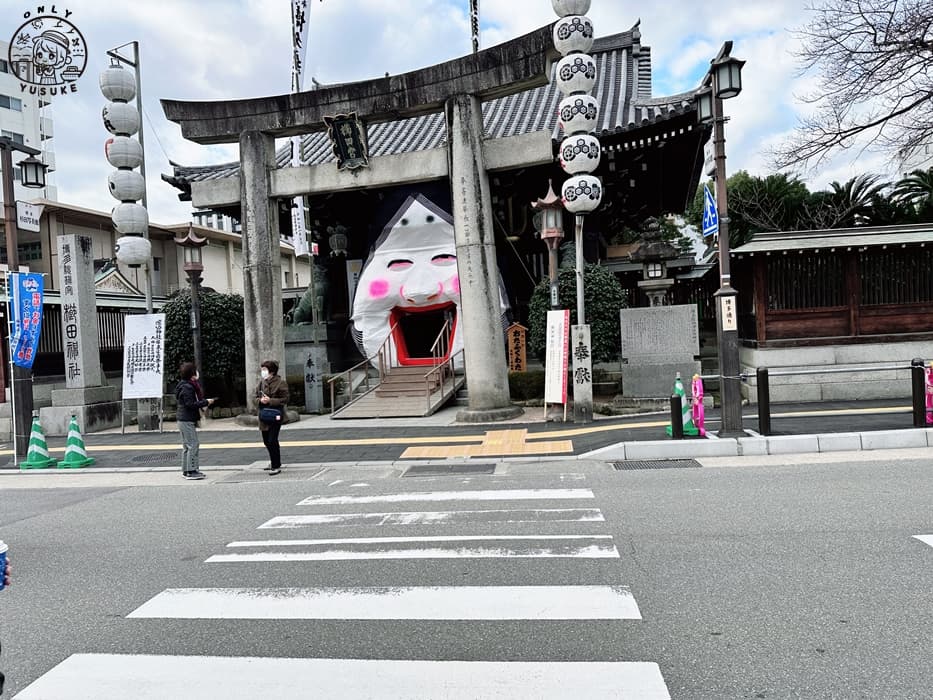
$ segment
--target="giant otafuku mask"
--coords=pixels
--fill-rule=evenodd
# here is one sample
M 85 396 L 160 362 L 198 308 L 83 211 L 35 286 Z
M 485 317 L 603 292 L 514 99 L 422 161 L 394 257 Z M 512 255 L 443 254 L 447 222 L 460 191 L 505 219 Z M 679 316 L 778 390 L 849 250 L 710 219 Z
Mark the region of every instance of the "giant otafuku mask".
M 357 343 L 366 358 L 373 358 L 388 338 L 392 356 L 400 365 L 429 365 L 434 362 L 432 348 L 447 321 L 452 332 L 448 353 L 439 352 L 443 360 L 463 349 L 462 329 L 459 320 L 460 290 L 452 217 L 421 194 L 408 198 L 385 227 L 362 271 L 354 298 L 352 319 Z M 489 312 L 504 315 L 507 307 L 500 289 L 500 308 Z M 454 359 L 456 366 L 463 367 L 462 355 Z

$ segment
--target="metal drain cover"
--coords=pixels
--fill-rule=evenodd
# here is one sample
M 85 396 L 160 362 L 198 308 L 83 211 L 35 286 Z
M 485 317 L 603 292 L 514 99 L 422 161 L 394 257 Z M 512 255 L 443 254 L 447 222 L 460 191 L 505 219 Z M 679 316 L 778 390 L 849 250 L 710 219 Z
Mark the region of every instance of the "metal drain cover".
M 140 455 L 130 458 L 130 462 L 135 464 L 172 463 L 176 462 L 180 464 L 182 456 L 180 452 L 155 452 L 150 454 Z
M 615 470 L 645 470 L 668 469 L 697 468 L 701 467 L 700 463 L 693 459 L 672 459 L 670 460 L 630 460 L 614 462 L 612 464 Z
M 495 464 L 490 463 L 486 464 L 423 465 L 416 465 L 408 468 L 402 476 L 408 477 L 444 476 L 461 475 L 475 475 L 494 474 L 495 470 Z

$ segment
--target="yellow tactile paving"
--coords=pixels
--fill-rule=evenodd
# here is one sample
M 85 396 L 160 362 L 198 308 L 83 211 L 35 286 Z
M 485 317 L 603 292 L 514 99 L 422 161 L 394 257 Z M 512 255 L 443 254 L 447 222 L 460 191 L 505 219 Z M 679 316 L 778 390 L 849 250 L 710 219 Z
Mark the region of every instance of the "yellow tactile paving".
M 555 453 L 573 453 L 573 444 L 571 440 L 546 441 L 527 442 L 528 431 L 524 429 L 513 430 L 487 431 L 480 444 L 465 444 L 409 447 L 402 453 L 401 458 L 450 458 L 457 457 L 531 455 Z

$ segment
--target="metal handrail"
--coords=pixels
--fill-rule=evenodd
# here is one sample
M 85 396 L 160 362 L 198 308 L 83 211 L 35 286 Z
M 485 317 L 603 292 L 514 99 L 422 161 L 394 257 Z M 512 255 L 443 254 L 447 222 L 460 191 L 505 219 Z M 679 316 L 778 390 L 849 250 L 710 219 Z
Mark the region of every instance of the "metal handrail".
M 431 396 L 433 392 L 431 389 L 431 374 L 440 373 L 440 384 L 439 389 L 443 398 L 445 391 L 446 379 L 449 374 L 451 381 L 451 390 L 456 386 L 454 364 L 455 358 L 462 355 L 464 351 L 461 349 L 436 366 L 424 375 L 426 394 L 426 407 L 429 412 L 431 408 Z M 445 371 L 449 368 L 449 372 Z
M 435 364 L 438 359 L 447 355 L 447 346 L 449 341 L 449 337 L 445 333 L 448 329 L 450 325 L 450 321 L 445 319 L 444 323 L 436 337 L 430 349 L 432 356 L 435 360 Z M 444 347 L 444 351 L 440 353 L 437 352 L 437 347 L 441 340 L 445 340 Z
M 335 413 L 337 409 L 335 402 L 335 382 L 347 374 L 347 387 L 348 401 L 342 408 L 353 401 L 352 373 L 363 366 L 367 367 L 376 361 L 381 383 L 384 379 L 386 374 L 385 363 L 385 351 L 388 350 L 390 368 L 392 363 L 390 339 L 398 324 L 396 323 L 391 328 L 383 343 L 374 355 L 358 363 L 349 369 L 327 380 L 330 386 L 331 404 L 331 415 Z M 369 373 L 367 368 L 365 375 L 366 388 L 362 395 L 368 394 L 371 390 L 369 383 Z
M 769 376 L 779 376 L 810 375 L 816 374 L 837 373 L 862 372 L 900 370 L 909 370 L 911 365 L 897 364 L 899 365 L 888 365 L 868 367 L 836 367 L 821 369 L 813 369 L 797 370 L 791 369 L 774 371 L 769 368 Z

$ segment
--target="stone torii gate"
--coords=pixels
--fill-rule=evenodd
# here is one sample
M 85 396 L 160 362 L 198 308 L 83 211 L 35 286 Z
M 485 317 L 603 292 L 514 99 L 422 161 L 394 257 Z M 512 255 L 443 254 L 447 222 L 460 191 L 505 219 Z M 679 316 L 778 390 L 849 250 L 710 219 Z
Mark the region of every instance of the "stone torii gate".
M 474 422 L 510 418 L 522 411 L 510 403 L 504 341 L 499 318 L 498 276 L 488 175 L 489 161 L 494 160 L 499 168 L 553 161 L 550 135 L 545 132 L 495 141 L 507 142 L 504 154 L 497 154 L 484 145 L 481 102 L 545 85 L 549 80 L 551 61 L 557 56 L 549 25 L 511 41 L 461 58 L 405 74 L 269 97 L 213 102 L 161 101 L 166 117 L 180 125 L 184 137 L 200 144 L 239 143 L 240 173 L 237 193 L 230 192 L 232 181 L 213 185 L 240 203 L 243 245 L 246 376 L 254 374 L 263 358 L 284 356 L 279 235 L 274 199 L 332 189 L 350 189 L 432 179 L 426 172 L 450 178 L 458 270 L 460 278 L 465 368 L 470 386 L 468 410 L 461 411 L 457 419 Z M 405 119 L 444 109 L 447 131 L 446 163 L 439 163 L 435 153 L 376 157 L 369 172 L 338 172 L 332 163 L 327 177 L 321 177 L 321 166 L 275 170 L 275 139 L 325 129 L 324 116 L 355 112 L 365 124 Z

